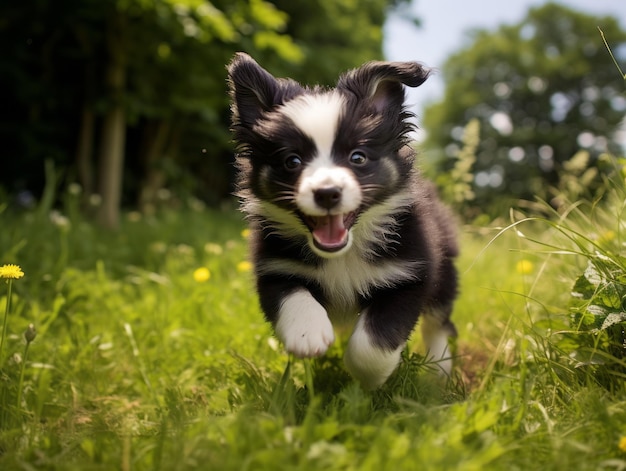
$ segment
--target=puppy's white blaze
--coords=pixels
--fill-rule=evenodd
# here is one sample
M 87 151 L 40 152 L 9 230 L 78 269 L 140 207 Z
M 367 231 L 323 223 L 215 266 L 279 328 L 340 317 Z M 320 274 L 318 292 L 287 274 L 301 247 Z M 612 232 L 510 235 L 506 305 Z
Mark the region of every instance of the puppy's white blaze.
M 364 325 L 366 313 L 360 317 L 348 344 L 344 357 L 344 361 L 347 369 L 354 378 L 359 381 L 363 388 L 369 390 L 374 389 L 382 385 L 393 372 L 400 362 L 401 354 L 404 344 L 399 347 L 395 350 L 390 350 L 384 349 L 374 344 Z
M 319 304 L 307 290 L 303 289 L 289 294 L 283 301 L 279 309 L 275 330 L 278 337 L 283 343 L 287 352 L 291 353 L 298 357 L 314 357 L 323 355 L 334 341 L 334 331 L 325 309 Z
M 313 216 L 322 216 L 328 214 L 328 209 L 319 207 L 315 201 L 314 195 L 316 190 L 324 188 L 335 187 L 340 188 L 342 192 L 342 197 L 338 205 L 329 212 L 336 214 L 344 214 L 356 210 L 361 205 L 362 197 L 360 186 L 353 175 L 348 169 L 335 165 L 327 158 L 318 156 L 305 168 L 301 176 L 296 199 L 296 203 L 303 213 Z
M 423 339 L 426 349 L 426 355 L 429 360 L 435 364 L 439 375 L 450 376 L 452 365 L 452 360 L 448 344 L 449 334 L 442 326 L 440 320 L 433 314 L 424 314 L 421 319 L 421 330 Z
M 282 108 L 282 113 L 289 117 L 298 128 L 315 142 L 320 156 L 325 156 L 330 157 L 339 121 L 342 116 L 345 102 L 343 98 L 339 93 L 333 91 L 327 93 L 312 95 L 304 95 L 296 98 L 286 103 Z

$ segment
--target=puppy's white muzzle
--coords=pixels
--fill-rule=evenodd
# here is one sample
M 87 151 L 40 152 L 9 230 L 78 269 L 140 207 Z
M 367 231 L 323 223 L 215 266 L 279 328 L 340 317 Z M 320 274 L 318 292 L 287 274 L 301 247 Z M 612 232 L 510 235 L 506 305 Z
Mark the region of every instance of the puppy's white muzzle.
M 297 190 L 296 203 L 302 215 L 302 219 L 311 231 L 309 241 L 311 246 L 316 253 L 324 257 L 335 256 L 345 252 L 351 245 L 350 229 L 356 220 L 357 212 L 362 202 L 362 193 L 358 182 L 350 170 L 339 166 L 317 166 L 315 160 L 303 171 Z

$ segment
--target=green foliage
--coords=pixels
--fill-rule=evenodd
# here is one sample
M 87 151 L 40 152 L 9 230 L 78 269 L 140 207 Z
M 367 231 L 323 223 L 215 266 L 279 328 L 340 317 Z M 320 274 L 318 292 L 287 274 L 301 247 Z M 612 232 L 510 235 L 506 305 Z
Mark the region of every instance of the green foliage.
M 626 265 L 623 258 L 616 255 L 612 258 L 606 258 L 600 255 L 589 256 L 589 265 L 583 274 L 577 279 L 572 292 L 575 302 L 572 308 L 574 312 L 573 326 L 580 330 L 595 334 L 590 345 L 591 356 L 584 361 L 588 364 L 607 364 L 607 357 L 603 357 L 606 353 L 619 359 L 623 359 L 626 346 L 624 332 L 626 325 L 626 309 L 624 305 L 626 298 Z M 583 352 L 579 349 L 578 360 Z M 621 376 L 618 381 L 622 382 Z
M 105 171 L 96 151 L 102 147 L 103 118 L 114 105 L 123 104 L 124 123 L 121 127 L 126 136 L 123 189 L 123 203 L 128 207 L 139 201 L 142 207 L 155 204 L 155 193 L 164 186 L 182 197 L 192 194 L 216 205 L 232 191 L 232 153 L 225 65 L 236 51 L 247 51 L 276 74 L 293 76 L 311 84 L 335 82 L 337 74 L 366 60 L 381 58 L 382 28 L 388 7 L 407 3 L 403 0 L 296 2 L 288 1 L 234 0 L 72 0 L 59 3 L 40 1 L 30 4 L 10 0 L 0 5 L 0 84 L 12 91 L 0 113 L 0 134 L 7 158 L 0 176 L 0 184 L 12 193 L 26 190 L 38 196 L 44 183 L 43 161 L 51 158 L 67 182 L 77 182 L 84 188 L 86 200 L 92 193 L 107 194 L 95 178 Z M 118 86 L 113 90 L 109 83 L 115 75 Z
M 591 193 L 602 183 L 599 175 L 604 169 L 598 159 L 603 153 L 620 151 L 614 134 L 623 118 L 625 107 L 622 95 L 623 79 L 617 74 L 597 29 L 599 24 L 616 49 L 626 41 L 626 34 L 615 18 L 589 16 L 556 4 L 548 4 L 531 10 L 519 24 L 501 26 L 495 31 L 477 31 L 472 34 L 470 45 L 449 58 L 443 68 L 446 84 L 445 96 L 441 102 L 434 104 L 425 112 L 424 126 L 429 135 L 425 146 L 438 175 L 451 169 L 461 146 L 464 126 L 472 119 L 480 120 L 480 141 L 475 153 L 473 191 L 476 197 L 466 205 L 494 215 L 503 215 L 502 201 L 510 202 L 521 198 L 550 200 L 552 188 L 558 187 L 568 161 L 581 150 L 589 156 L 587 167 L 601 170 L 585 184 Z
M 291 36 L 304 52 L 303 60 L 296 65 L 290 64 L 281 64 L 269 57 L 268 63 L 275 65 L 274 69 L 278 74 L 291 77 L 304 83 L 314 84 L 318 83 L 328 86 L 335 85 L 339 73 L 371 60 L 382 60 L 382 31 L 388 7 L 394 3 L 401 4 L 406 2 L 391 2 L 387 0 L 348 1 L 322 0 L 314 2 L 294 2 L 290 0 L 274 0 L 275 5 L 289 16 L 286 32 Z
M 602 200 L 596 201 L 580 200 L 576 202 L 563 201 L 559 209 L 560 214 L 551 214 L 555 220 L 537 218 L 519 221 L 515 226 L 525 222 L 539 223 L 547 227 L 546 236 L 532 240 L 554 256 L 558 255 L 570 257 L 574 268 L 568 275 L 574 279 L 571 285 L 568 315 L 562 313 L 548 324 L 554 330 L 553 339 L 556 350 L 571 367 L 571 379 L 597 383 L 612 391 L 624 391 L 624 379 L 626 375 L 626 334 L 626 260 L 621 252 L 624 242 L 624 229 L 622 221 L 625 208 L 626 188 L 622 163 L 611 179 L 605 181 Z
M 449 172 L 438 175 L 436 181 L 437 185 L 441 188 L 441 195 L 445 201 L 452 205 L 463 215 L 465 219 L 470 220 L 470 215 L 464 209 L 465 205 L 470 205 L 475 198 L 475 194 L 473 190 L 473 185 L 474 175 L 473 168 L 476 161 L 476 151 L 479 145 L 480 133 L 480 123 L 478 119 L 474 118 L 465 126 L 462 139 L 462 147 L 457 153 L 455 163 Z

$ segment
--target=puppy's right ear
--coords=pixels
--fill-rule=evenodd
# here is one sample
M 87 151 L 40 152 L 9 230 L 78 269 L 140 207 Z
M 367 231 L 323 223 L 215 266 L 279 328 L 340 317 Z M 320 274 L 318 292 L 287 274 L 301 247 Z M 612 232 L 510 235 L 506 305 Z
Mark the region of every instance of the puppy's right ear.
M 431 70 L 416 62 L 387 62 L 373 61 L 349 72 L 340 77 L 337 87 L 351 92 L 359 99 L 369 102 L 377 112 L 389 112 L 398 113 L 402 108 L 405 96 L 403 86 L 418 87 L 430 76 Z
M 268 111 L 285 100 L 286 81 L 282 79 L 277 79 L 264 69 L 253 59 L 249 55 L 240 52 L 235 55 L 228 68 L 230 91 L 232 102 L 233 124 L 240 125 L 250 128 L 256 123 L 263 113 Z

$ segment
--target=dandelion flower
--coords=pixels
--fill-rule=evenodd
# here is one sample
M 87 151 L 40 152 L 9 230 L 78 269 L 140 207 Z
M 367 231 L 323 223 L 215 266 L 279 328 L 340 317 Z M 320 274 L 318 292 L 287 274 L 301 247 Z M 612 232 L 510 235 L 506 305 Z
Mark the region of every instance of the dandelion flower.
M 248 228 L 244 229 L 243 229 L 241 233 L 241 236 L 245 239 L 249 238 L 251 230 Z
M 211 275 L 209 269 L 205 267 L 201 267 L 196 269 L 193 273 L 193 277 L 195 281 L 201 283 L 201 282 L 205 282 L 209 280 Z
M 65 216 L 58 211 L 54 210 L 50 212 L 49 218 L 52 224 L 61 229 L 68 229 L 70 225 L 70 220 Z
M 616 236 L 615 232 L 612 230 L 608 230 L 602 234 L 597 238 L 597 242 L 600 244 L 608 244 L 614 240 Z
M 626 436 L 622 436 L 619 441 L 618 446 L 618 447 L 622 452 L 626 452 Z
M 67 189 L 68 193 L 74 196 L 79 196 L 82 192 L 82 187 L 80 184 L 73 182 L 68 185 Z
M 532 273 L 534 269 L 534 264 L 530 261 L 525 259 L 521 259 L 516 265 L 516 269 L 517 273 L 524 275 L 527 275 Z
M 18 265 L 6 264 L 0 267 L 0 278 L 13 279 L 18 279 L 24 276 L 24 273 Z
M 237 264 L 237 271 L 241 273 L 250 271 L 252 268 L 252 263 L 248 261 L 242 261 Z

